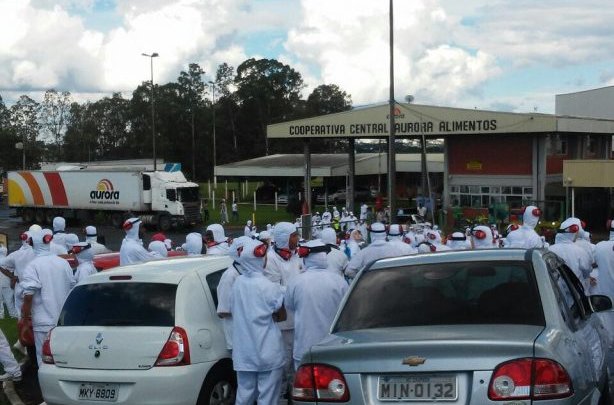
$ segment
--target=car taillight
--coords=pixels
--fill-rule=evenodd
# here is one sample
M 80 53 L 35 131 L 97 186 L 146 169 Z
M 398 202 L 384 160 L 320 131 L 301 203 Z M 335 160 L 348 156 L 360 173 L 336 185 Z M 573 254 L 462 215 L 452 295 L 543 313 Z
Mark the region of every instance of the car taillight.
M 527 399 L 539 400 L 568 397 L 574 394 L 570 378 L 565 369 L 557 362 L 547 359 L 522 358 L 500 364 L 495 370 L 491 379 L 488 392 L 489 399 L 494 400 Z
M 299 401 L 343 402 L 347 402 L 350 397 L 346 382 L 341 371 L 334 367 L 322 364 L 306 364 L 299 367 L 295 375 L 292 393 L 293 399 Z
M 189 345 L 186 331 L 180 327 L 174 327 L 167 341 L 161 351 L 155 364 L 155 366 L 169 366 L 190 365 L 190 360 Z
M 51 334 L 53 330 L 53 329 L 48 332 L 46 337 L 44 340 L 42 348 L 42 362 L 46 364 L 54 364 L 54 359 L 51 351 L 50 344 Z

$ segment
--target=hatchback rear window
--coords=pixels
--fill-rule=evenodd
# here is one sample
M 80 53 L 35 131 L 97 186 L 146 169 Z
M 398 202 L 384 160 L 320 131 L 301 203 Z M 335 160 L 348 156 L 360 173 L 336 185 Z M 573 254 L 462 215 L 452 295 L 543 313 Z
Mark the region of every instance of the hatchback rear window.
M 63 306 L 58 322 L 58 326 L 174 326 L 175 320 L 175 300 L 177 285 L 173 284 L 123 282 L 117 283 L 86 284 L 77 286 L 72 290 Z
M 466 324 L 513 324 L 546 325 L 531 265 L 523 262 L 498 262 L 466 262 L 420 265 L 367 271 L 356 282 L 334 328 L 334 332 L 374 328 L 429 325 Z

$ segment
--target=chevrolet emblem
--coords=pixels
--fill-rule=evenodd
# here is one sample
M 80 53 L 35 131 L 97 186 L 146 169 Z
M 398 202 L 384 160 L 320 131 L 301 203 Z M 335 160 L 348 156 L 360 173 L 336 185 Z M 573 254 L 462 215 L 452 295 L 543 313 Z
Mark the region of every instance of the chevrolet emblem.
M 411 356 L 404 359 L 403 358 L 402 364 L 412 366 L 416 366 L 424 364 L 426 360 L 426 358 L 415 356 Z

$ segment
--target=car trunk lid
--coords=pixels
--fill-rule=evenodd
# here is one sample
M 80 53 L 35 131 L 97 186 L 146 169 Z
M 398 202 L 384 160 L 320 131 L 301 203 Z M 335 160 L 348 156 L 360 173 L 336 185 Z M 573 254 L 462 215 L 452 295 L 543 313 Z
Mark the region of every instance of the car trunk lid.
M 50 344 L 56 366 L 63 367 L 86 369 L 104 369 L 123 370 L 146 369 L 153 367 L 173 328 L 168 326 L 162 327 L 124 327 L 120 326 L 104 327 L 85 326 L 83 327 L 57 327 L 52 332 Z

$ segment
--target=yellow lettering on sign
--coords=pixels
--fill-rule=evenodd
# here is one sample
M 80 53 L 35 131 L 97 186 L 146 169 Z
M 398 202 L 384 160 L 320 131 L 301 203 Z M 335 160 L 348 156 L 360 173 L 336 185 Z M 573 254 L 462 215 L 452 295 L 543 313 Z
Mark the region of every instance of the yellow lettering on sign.
M 476 171 L 481 171 L 482 169 L 482 162 L 474 160 L 472 161 L 467 162 L 466 167 L 467 170 Z

